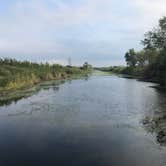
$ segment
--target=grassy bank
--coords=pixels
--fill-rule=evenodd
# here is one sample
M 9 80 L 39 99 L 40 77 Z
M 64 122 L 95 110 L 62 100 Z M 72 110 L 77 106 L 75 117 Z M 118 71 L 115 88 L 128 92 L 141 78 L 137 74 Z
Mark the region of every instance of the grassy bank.
M 97 70 L 110 73 L 120 75 L 126 78 L 132 78 L 144 81 L 157 83 L 161 85 L 159 79 L 156 75 L 155 76 L 153 71 L 152 73 L 152 69 L 151 71 L 147 65 L 147 67 L 143 67 L 135 66 L 137 67 L 121 66 L 115 66 L 113 67 L 105 67 L 95 69 Z M 161 87 L 165 87 L 163 84 Z
M 54 80 L 63 79 L 71 77 L 75 75 L 84 75 L 88 74 L 91 70 L 87 64 L 82 67 L 65 66 L 57 65 L 59 64 L 49 65 L 48 63 L 44 64 L 33 63 L 26 61 L 22 62 L 11 59 L 0 59 L 0 94 L 1 94 L 8 91 L 13 91 L 27 88 L 39 83 L 43 81 Z

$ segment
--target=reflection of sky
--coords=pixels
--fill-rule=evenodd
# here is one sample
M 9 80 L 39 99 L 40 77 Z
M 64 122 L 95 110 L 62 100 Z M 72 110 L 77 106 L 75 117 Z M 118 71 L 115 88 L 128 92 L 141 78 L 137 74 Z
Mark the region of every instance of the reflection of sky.
M 62 1 L 54 0 L 31 0 L 27 1 L 13 0 L 2 1 L 0 7 L 0 18 L 1 22 L 0 33 L 0 56 L 22 59 L 26 59 L 34 61 L 51 61 L 64 64 L 66 63 L 68 57 L 71 57 L 73 63 L 77 65 L 87 61 L 95 65 L 113 65 L 124 64 L 124 52 L 133 47 L 137 49 L 141 49 L 140 42 L 144 33 L 156 24 L 158 19 L 166 13 L 166 5 L 164 0 L 160 0 L 156 1 L 152 0 L 137 0 L 133 1 L 129 0 L 124 1 L 116 0 L 60 0 Z
M 122 165 L 127 166 L 131 165 L 140 166 L 148 164 L 152 166 L 160 165 L 165 166 L 166 160 L 165 156 L 166 152 L 160 145 L 156 144 L 156 139 L 141 126 L 140 121 L 148 113 L 153 115 L 154 108 L 160 109 L 160 102 L 165 104 L 165 97 L 159 95 L 157 91 L 149 86 L 154 85 L 151 83 L 139 82 L 135 80 L 121 78 L 106 75 L 104 76 L 96 76 L 90 77 L 88 81 L 79 79 L 70 81 L 55 87 L 60 87 L 53 90 L 54 84 L 43 84 L 41 90 L 30 97 L 19 101 L 8 106 L 0 107 L 0 142 L 1 162 L 11 166 L 14 162 L 14 165 L 23 165 L 19 162 L 29 165 L 34 165 L 35 162 L 48 163 L 45 165 L 81 165 L 93 165 L 97 166 L 106 165 L 116 166 Z M 60 161 L 65 164 L 59 164 Z M 121 160 L 118 159 L 120 155 Z

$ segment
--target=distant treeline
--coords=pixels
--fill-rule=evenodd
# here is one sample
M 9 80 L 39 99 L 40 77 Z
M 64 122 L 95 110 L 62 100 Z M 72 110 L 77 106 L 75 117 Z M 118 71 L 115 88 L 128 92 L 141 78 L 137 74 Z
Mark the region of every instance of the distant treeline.
M 163 18 L 159 20 L 159 25 L 152 30 L 146 33 L 143 40 L 141 41 L 142 45 L 143 43 L 144 49 L 138 52 L 136 52 L 133 48 L 128 51 L 125 55 L 125 59 L 127 64 L 127 67 L 121 67 L 117 66 L 113 67 L 101 68 L 101 70 L 105 71 L 109 71 L 122 74 L 126 74 L 144 79 L 145 80 L 153 81 L 158 83 L 163 86 L 166 86 L 166 17 L 163 17 Z
M 113 73 L 122 74 L 123 72 L 126 68 L 125 66 L 110 66 L 108 67 L 94 67 L 95 70 L 99 70 L 105 72 L 109 72 Z
M 58 64 L 55 64 L 51 65 L 48 63 L 43 64 L 33 63 L 26 61 L 21 62 L 14 59 L 10 59 L 6 58 L 4 59 L 0 58 L 0 91 L 16 89 L 19 89 L 34 85 L 42 81 L 58 79 L 64 79 L 73 75 L 82 75 L 86 74 L 91 71 L 92 67 L 86 62 L 82 67 L 66 66 L 62 66 Z

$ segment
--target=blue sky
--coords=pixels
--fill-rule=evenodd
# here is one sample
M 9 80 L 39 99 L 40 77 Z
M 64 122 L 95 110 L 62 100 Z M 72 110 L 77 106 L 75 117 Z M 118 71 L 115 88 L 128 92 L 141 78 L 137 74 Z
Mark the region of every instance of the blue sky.
M 6 0 L 4 1 L 0 0 L 0 57 L 7 57 L 16 58 L 20 60 L 43 61 L 47 61 L 51 63 L 55 63 L 66 64 L 68 57 L 71 57 L 73 65 L 80 65 L 85 61 L 97 66 L 121 65 L 125 64 L 124 59 L 124 53 L 130 48 L 136 48 L 137 50 L 141 49 L 140 41 L 143 37 L 144 33 L 149 30 L 158 23 L 158 19 L 166 14 L 166 0 L 85 0 Z

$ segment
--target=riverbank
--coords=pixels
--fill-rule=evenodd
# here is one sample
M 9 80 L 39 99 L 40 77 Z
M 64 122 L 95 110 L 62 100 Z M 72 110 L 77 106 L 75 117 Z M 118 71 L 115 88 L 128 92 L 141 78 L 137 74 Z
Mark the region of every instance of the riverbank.
M 51 65 L 47 64 L 49 63 L 43 64 L 33 63 L 26 61 L 22 62 L 11 59 L 0 59 L 0 98 L 1 102 L 4 99 L 16 98 L 16 99 L 21 97 L 24 96 L 24 92 L 28 92 L 27 94 L 32 91 L 34 90 L 33 87 L 46 81 L 62 80 L 80 76 L 85 76 L 91 73 L 92 69 L 87 64 L 82 66 L 83 67 L 67 66 L 62 66 L 57 64 Z
M 117 66 L 113 66 L 115 67 L 109 67 L 95 68 L 96 70 L 109 73 L 115 74 L 125 78 L 136 79 L 141 81 L 150 82 L 158 84 L 157 86 L 156 84 L 157 88 L 163 89 L 166 89 L 166 85 L 165 83 L 161 83 L 159 79 L 160 79 L 160 78 L 154 75 L 150 74 L 149 69 L 149 67 L 145 68 L 136 67 L 132 68 L 134 67 Z

